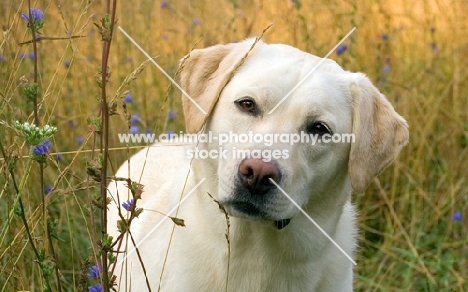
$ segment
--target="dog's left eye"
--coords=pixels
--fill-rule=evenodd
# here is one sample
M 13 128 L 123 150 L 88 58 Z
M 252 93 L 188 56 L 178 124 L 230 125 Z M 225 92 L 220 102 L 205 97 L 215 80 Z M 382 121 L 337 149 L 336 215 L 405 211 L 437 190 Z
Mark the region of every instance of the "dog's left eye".
M 254 115 L 258 112 L 256 104 L 252 99 L 240 99 L 242 100 L 235 101 L 235 102 L 240 109 L 245 112 L 247 112 Z
M 329 129 L 324 123 L 320 122 L 314 122 L 314 123 L 308 126 L 307 127 L 307 133 L 312 134 L 316 134 L 320 136 L 322 136 L 325 134 L 331 134 L 331 132 Z

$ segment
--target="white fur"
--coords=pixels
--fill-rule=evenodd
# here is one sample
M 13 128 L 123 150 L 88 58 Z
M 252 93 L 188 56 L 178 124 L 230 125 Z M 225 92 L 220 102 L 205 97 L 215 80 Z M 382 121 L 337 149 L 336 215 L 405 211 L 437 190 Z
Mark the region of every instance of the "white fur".
M 157 144 L 142 150 L 121 166 L 116 177 L 128 177 L 145 185 L 145 191 L 137 206 L 146 209 L 132 224 L 132 234 L 138 244 L 146 236 L 138 247 L 153 291 L 161 284 L 161 291 L 225 291 L 228 280 L 228 291 L 352 291 L 352 263 L 279 191 L 265 203 L 265 210 L 272 219 L 254 220 L 239 217 L 235 210 L 227 209 L 229 214 L 229 247 L 225 236 L 227 225 L 225 215 L 207 193 L 222 203 L 234 196 L 235 179 L 240 160 L 231 158 L 204 160 L 187 160 L 187 150 L 197 147 L 210 150 L 219 148 L 216 142 L 186 145 Z M 206 122 L 205 131 L 212 131 L 214 135 L 231 131 L 235 133 L 297 133 L 309 118 L 326 122 L 334 133 L 353 133 L 353 100 L 351 87 L 365 77 L 361 74 L 345 72 L 333 61 L 327 60 L 270 115 L 268 113 L 321 59 L 285 45 L 269 45 L 259 42 L 223 90 L 213 111 Z M 348 254 L 353 256 L 356 246 L 355 213 L 349 199 L 353 190 L 348 162 L 352 145 L 347 143 L 281 145 L 281 149 L 289 151 L 289 158 L 275 160 L 283 176 L 280 185 L 334 240 Z M 147 291 L 141 264 L 136 253 L 132 253 L 116 270 L 121 291 Z M 236 107 L 234 101 L 245 96 L 253 97 L 262 111 L 260 118 L 247 115 Z M 203 183 L 182 203 L 177 211 L 169 215 L 185 220 L 186 227 L 175 226 L 171 220 L 152 210 L 167 213 L 204 178 Z M 115 200 L 126 201 L 129 193 L 123 182 L 111 182 L 108 189 Z M 227 143 L 223 149 L 269 149 L 263 145 Z M 116 237 L 116 207 L 112 205 L 109 211 L 109 231 Z M 281 230 L 275 228 L 272 221 L 292 217 L 290 224 Z M 128 238 L 128 251 L 133 248 Z M 164 223 L 153 229 L 164 218 Z

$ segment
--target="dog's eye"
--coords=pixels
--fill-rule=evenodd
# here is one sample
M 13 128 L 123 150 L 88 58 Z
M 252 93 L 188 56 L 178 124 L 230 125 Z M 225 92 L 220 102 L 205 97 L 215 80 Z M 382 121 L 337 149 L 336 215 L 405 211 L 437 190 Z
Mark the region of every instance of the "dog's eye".
M 312 134 L 316 134 L 320 136 L 322 136 L 326 134 L 331 134 L 331 132 L 325 124 L 321 122 L 314 122 L 314 123 L 308 126 L 307 127 L 307 133 Z
M 242 99 L 235 102 L 240 109 L 245 112 L 247 112 L 251 114 L 257 114 L 257 107 L 255 102 L 251 99 Z

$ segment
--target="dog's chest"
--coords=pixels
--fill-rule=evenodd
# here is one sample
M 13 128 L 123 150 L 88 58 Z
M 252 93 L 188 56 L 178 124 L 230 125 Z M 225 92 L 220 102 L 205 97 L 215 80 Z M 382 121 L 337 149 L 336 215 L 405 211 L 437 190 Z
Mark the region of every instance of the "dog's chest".
M 257 234 L 250 232 L 238 237 L 230 237 L 229 249 L 225 237 L 217 237 L 221 240 L 213 239 L 208 243 L 199 236 L 191 237 L 190 249 L 186 245 L 187 250 L 182 253 L 186 255 L 177 265 L 178 275 L 183 275 L 174 281 L 182 287 L 190 287 L 195 291 L 226 291 L 226 281 L 228 286 L 228 291 L 282 291 L 315 291 L 315 288 L 321 277 L 323 266 L 317 262 L 310 259 L 307 255 L 311 251 L 305 251 L 300 244 L 291 245 L 286 235 L 283 240 L 270 238 L 264 234 Z M 165 283 L 175 283 L 172 280 Z M 175 289 L 170 291 L 183 291 Z

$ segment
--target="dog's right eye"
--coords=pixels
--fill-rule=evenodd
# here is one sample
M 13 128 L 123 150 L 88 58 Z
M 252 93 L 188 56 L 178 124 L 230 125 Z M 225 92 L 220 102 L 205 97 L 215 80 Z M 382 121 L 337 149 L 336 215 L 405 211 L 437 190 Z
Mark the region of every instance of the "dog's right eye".
M 307 128 L 307 132 L 310 134 L 316 134 L 320 136 L 322 136 L 326 134 L 332 134 L 328 127 L 325 124 L 321 122 L 314 122 L 314 123 L 308 126 Z
M 239 109 L 250 114 L 256 115 L 258 112 L 258 110 L 256 104 L 252 99 L 246 98 L 244 99 L 242 99 L 234 102 L 237 104 L 237 105 Z

